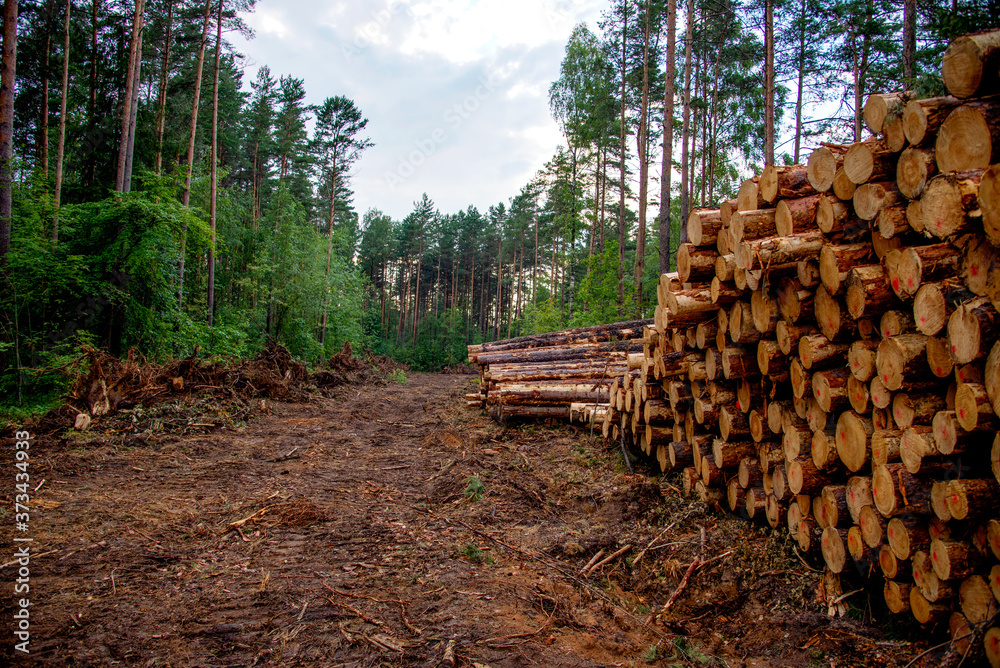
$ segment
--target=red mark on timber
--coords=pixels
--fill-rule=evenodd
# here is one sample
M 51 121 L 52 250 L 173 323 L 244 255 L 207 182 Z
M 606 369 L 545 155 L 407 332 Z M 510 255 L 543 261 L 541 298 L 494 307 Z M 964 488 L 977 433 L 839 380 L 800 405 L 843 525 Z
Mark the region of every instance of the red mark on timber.
M 899 281 L 898 277 L 894 278 L 893 277 L 892 283 L 893 289 L 898 292 L 899 290 Z

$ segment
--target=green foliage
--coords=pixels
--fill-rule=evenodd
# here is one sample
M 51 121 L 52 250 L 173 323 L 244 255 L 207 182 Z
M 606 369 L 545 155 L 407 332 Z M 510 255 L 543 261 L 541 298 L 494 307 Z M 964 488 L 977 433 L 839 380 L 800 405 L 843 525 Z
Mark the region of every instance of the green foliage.
M 640 654 L 639 659 L 647 663 L 652 663 L 658 660 L 662 657 L 658 644 L 652 644 Z
M 635 307 L 635 284 L 627 279 L 624 285 L 624 302 L 623 311 L 619 312 L 618 305 L 618 240 L 607 241 L 604 251 L 590 258 L 587 274 L 579 286 L 578 295 L 585 308 L 585 314 L 578 318 L 579 326 L 604 323 L 622 320 L 622 313 L 631 314 Z M 647 262 L 647 266 L 653 271 L 656 263 Z
M 407 381 L 407 377 L 405 373 L 402 369 L 394 369 L 387 375 L 387 379 L 392 382 L 394 382 L 401 385 L 405 385 Z
M 485 492 L 485 487 L 478 476 L 474 475 L 470 475 L 466 480 L 466 487 L 464 491 L 464 497 L 472 502 L 474 502 L 481 500 Z
M 477 564 L 481 564 L 485 563 L 491 565 L 495 562 L 490 554 L 486 552 L 475 543 L 466 543 L 458 552 L 458 556 Z

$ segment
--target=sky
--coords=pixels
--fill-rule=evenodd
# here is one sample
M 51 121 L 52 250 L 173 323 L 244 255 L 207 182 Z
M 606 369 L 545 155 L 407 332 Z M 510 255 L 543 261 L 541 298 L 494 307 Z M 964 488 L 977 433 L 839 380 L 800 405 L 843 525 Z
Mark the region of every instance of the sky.
M 355 209 L 361 214 L 374 207 L 398 220 L 406 216 L 425 191 L 442 213 L 453 213 L 473 205 L 482 211 L 515 195 L 552 156 L 563 138 L 548 108 L 548 87 L 558 76 L 566 42 L 575 24 L 585 22 L 596 32 L 604 0 L 376 0 L 372 2 L 332 2 L 328 0 L 258 0 L 254 13 L 245 18 L 256 34 L 249 41 L 234 37 L 235 48 L 246 56 L 244 82 L 247 88 L 261 65 L 269 66 L 273 76 L 290 75 L 303 79 L 310 105 L 339 94 L 352 98 L 370 122 L 365 131 L 375 146 L 366 150 L 351 172 Z

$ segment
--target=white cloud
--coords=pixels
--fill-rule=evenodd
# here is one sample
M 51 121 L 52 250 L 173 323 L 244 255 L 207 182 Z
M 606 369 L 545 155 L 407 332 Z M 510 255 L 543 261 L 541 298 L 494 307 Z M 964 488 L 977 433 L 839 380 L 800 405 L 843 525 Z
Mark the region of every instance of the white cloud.
M 562 138 L 548 111 L 547 90 L 557 76 L 566 40 L 576 22 L 587 21 L 594 29 L 600 6 L 597 1 L 541 0 L 389 0 L 373 3 L 259 0 L 254 16 L 247 17 L 258 37 L 236 45 L 256 67 L 267 63 L 274 75 L 289 74 L 304 79 L 309 102 L 318 103 L 332 94 L 352 97 L 370 121 L 367 130 L 374 144 L 355 166 L 352 180 L 358 212 L 376 207 L 398 219 L 406 215 L 425 191 L 445 213 L 476 205 L 481 211 L 514 195 L 552 155 Z M 386 178 L 401 171 L 409 174 L 398 183 Z

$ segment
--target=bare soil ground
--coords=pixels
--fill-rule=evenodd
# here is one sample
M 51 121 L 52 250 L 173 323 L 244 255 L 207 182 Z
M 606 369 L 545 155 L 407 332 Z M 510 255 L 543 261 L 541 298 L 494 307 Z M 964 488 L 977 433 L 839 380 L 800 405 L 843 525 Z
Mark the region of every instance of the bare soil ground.
M 903 666 L 924 648 L 899 620 L 890 620 L 874 591 L 847 596 L 848 616 L 830 618 L 814 560 L 798 559 L 784 535 L 680 497 L 671 481 L 626 473 L 620 456 L 581 429 L 552 425 L 498 426 L 463 404 L 473 376 L 413 374 L 405 385 L 343 386 L 332 397 L 291 404 L 255 403 L 256 418 L 227 427 L 223 407 L 202 406 L 196 418 L 182 405 L 167 405 L 95 431 L 39 439 L 31 448 L 32 481 L 45 483 L 32 497 L 31 657 L 16 656 L 9 639 L 0 646 L 0 662 L 66 665 L 204 666 L 638 666 L 644 665 L 795 666 Z M 608 556 L 628 544 L 632 548 L 584 578 L 579 571 L 602 549 Z M 5 482 L 0 521 L 12 525 L 13 484 Z M 696 557 L 709 563 L 694 570 L 670 610 L 662 612 Z M 0 600 L 5 629 L 15 608 L 7 595 Z M 9 593 L 16 567 L 5 563 L 0 576 Z M 13 554 L 12 532 L 4 530 L 2 555 Z M 4 439 L 4 460 L 13 461 L 11 439 Z

